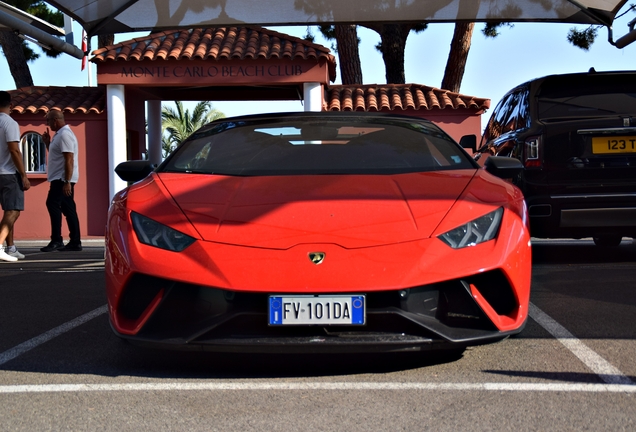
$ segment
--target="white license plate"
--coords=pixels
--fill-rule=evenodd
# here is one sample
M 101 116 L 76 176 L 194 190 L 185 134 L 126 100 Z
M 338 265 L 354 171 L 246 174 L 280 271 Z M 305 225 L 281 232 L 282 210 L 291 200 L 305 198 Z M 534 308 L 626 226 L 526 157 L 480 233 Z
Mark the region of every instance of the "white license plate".
M 364 295 L 334 295 L 296 296 L 274 295 L 269 297 L 269 325 L 364 325 L 366 313 Z

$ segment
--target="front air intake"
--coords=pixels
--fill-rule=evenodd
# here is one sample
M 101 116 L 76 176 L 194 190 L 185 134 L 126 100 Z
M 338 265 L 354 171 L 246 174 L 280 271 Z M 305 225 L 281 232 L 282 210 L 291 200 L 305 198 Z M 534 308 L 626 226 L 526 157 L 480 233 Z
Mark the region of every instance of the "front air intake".
M 120 316 L 124 319 L 134 321 L 139 319 L 143 313 L 151 304 L 162 290 L 167 288 L 167 280 L 140 274 L 135 274 L 130 279 L 123 292 L 117 309 Z
M 505 316 L 510 316 L 518 309 L 519 304 L 515 295 L 509 282 L 503 273 L 499 271 L 492 271 L 477 275 L 468 279 L 468 283 L 474 286 L 495 311 L 498 315 Z

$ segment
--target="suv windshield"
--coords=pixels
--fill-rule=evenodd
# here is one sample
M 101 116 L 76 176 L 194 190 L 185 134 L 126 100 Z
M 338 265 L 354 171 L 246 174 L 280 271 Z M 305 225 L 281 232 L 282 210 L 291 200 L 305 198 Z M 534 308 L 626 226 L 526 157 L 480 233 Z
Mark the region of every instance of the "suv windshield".
M 343 174 L 387 174 L 456 169 L 475 168 L 474 163 L 466 153 L 442 131 L 431 123 L 416 120 L 406 121 L 372 118 L 364 119 L 343 117 L 339 118 L 297 117 L 273 119 L 218 121 L 198 131 L 182 144 L 162 165 L 157 171 L 249 176 L 256 175 Z
M 560 79 L 547 80 L 543 85 L 538 95 L 538 115 L 541 120 L 568 118 L 595 117 L 610 115 L 633 115 L 636 104 L 636 83 L 632 75 L 600 76 L 588 75 L 585 80 L 577 80 L 566 82 Z

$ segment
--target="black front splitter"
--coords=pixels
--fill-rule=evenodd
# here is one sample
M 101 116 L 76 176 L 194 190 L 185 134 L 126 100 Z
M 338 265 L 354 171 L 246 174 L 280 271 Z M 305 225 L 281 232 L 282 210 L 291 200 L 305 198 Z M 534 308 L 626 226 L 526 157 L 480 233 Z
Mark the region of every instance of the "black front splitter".
M 269 354 L 345 354 L 378 353 L 421 352 L 454 351 L 463 350 L 468 346 L 473 344 L 462 342 L 452 342 L 405 335 L 384 335 L 357 337 L 351 339 L 347 338 L 328 337 L 286 338 L 257 338 L 219 339 L 193 342 L 180 339 L 160 340 L 155 340 L 126 336 L 117 334 L 122 338 L 135 345 L 148 348 L 184 351 L 199 351 L 224 353 Z M 480 343 L 496 342 L 505 339 L 508 335 L 500 334 L 491 338 L 487 341 L 481 340 Z

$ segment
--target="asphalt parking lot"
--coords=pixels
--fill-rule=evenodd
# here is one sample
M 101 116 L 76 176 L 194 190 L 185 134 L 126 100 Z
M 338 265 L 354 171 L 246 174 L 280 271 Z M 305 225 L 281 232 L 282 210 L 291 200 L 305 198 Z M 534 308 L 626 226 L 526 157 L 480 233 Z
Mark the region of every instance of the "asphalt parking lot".
M 418 355 L 356 356 L 236 356 L 144 350 L 122 342 L 111 333 L 105 308 L 103 246 L 99 241 L 85 243 L 84 252 L 40 253 L 38 243 L 18 244 L 27 260 L 0 265 L 0 430 L 389 430 L 634 430 L 636 426 L 636 282 L 636 243 L 626 239 L 619 248 L 602 250 L 589 241 L 533 241 L 533 278 L 530 319 L 522 334 L 498 343 L 469 349 L 459 358 L 434 358 Z

